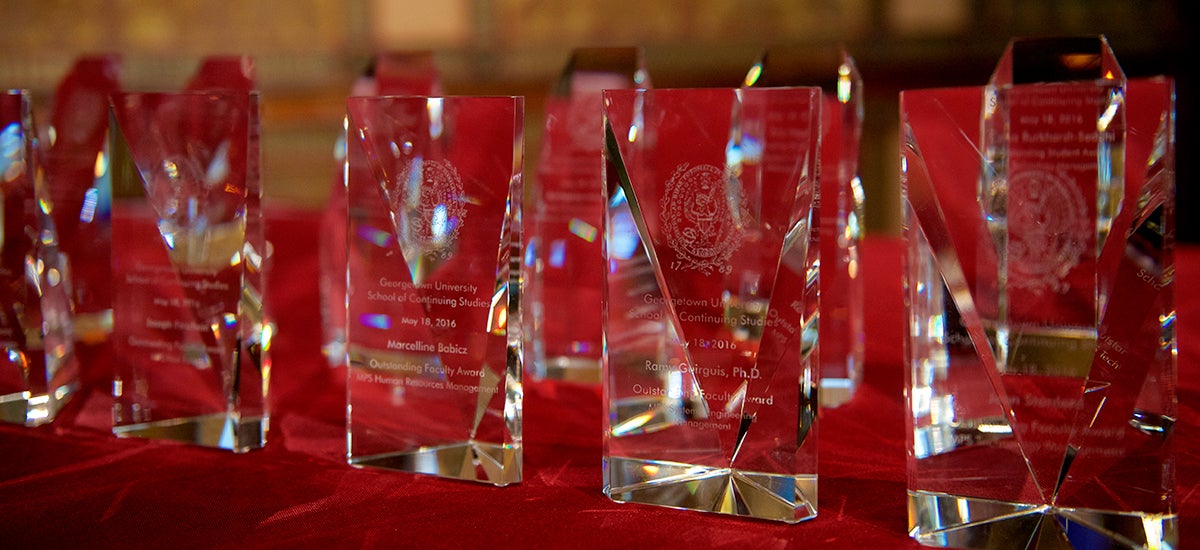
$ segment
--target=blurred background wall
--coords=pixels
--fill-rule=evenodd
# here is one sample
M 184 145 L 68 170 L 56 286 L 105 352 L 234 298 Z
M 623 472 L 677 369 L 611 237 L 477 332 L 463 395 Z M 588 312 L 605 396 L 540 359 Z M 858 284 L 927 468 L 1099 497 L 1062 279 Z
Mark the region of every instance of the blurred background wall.
M 265 184 L 268 204 L 319 208 L 328 193 L 334 146 L 350 84 L 375 50 L 434 50 L 447 93 L 524 95 L 527 99 L 527 174 L 532 176 L 540 139 L 544 98 L 573 48 L 585 46 L 640 46 L 645 48 L 647 68 L 655 87 L 736 86 L 764 48 L 788 53 L 797 83 L 820 84 L 827 80 L 826 63 L 842 46 L 856 58 L 866 86 L 866 121 L 861 163 L 867 195 L 867 231 L 891 235 L 899 232 L 897 94 L 901 89 L 984 84 L 1011 37 L 1055 35 L 1106 35 L 1129 77 L 1170 74 L 1177 78 L 1179 225 L 1180 238 L 1200 241 L 1200 220 L 1188 215 L 1200 202 L 1195 183 L 1195 80 L 1190 58 L 1198 55 L 1193 2 L 1181 0 L 290 0 L 0 0 L 0 86 L 30 88 L 41 101 L 48 101 L 59 79 L 79 54 L 120 53 L 125 89 L 168 89 L 181 87 L 203 55 L 246 54 L 255 56 L 263 95 Z

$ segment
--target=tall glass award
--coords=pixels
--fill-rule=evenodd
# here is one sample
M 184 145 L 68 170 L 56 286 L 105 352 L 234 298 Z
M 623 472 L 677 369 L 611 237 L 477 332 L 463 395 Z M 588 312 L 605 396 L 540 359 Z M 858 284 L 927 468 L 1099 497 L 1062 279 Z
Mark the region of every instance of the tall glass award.
M 817 512 L 816 422 L 819 255 L 817 223 L 821 95 L 820 88 L 749 88 L 745 89 L 613 90 L 604 91 L 608 198 L 605 228 L 607 261 L 604 378 L 606 409 L 604 491 L 615 501 L 641 503 L 790 522 L 814 518 Z
M 257 173 L 249 168 L 257 166 L 258 96 L 252 93 L 210 92 L 116 94 L 113 98 L 110 142 L 113 203 L 114 354 L 117 365 L 114 382 L 114 433 L 120 436 L 167 439 L 242 452 L 264 446 L 268 424 L 267 391 L 270 370 L 269 349 L 271 329 L 263 308 L 265 243 L 261 220 L 261 189 Z
M 522 350 L 520 282 L 523 139 L 523 99 L 518 97 L 356 97 L 348 99 L 347 188 L 349 203 L 348 248 L 348 374 L 347 441 L 349 463 L 503 485 L 522 480 Z
M 551 96 L 547 99 L 545 124 L 535 192 L 529 194 L 531 206 L 526 210 L 530 235 L 526 251 L 526 293 L 530 306 L 528 314 L 529 371 L 535 379 L 559 379 L 599 383 L 602 351 L 601 309 L 604 263 L 600 230 L 604 213 L 603 117 L 601 92 L 605 89 L 650 88 L 639 48 L 581 48 L 574 51 Z
M 345 365 L 346 325 L 346 230 L 347 216 L 346 177 L 346 128 L 344 127 L 335 147 L 335 166 L 328 199 L 323 213 L 319 245 L 319 278 L 323 337 L 322 350 L 332 367 Z M 436 96 L 441 94 L 440 78 L 432 52 L 424 51 L 396 51 L 381 53 L 375 56 L 366 70 L 352 86 L 351 96 L 400 95 Z
M 0 421 L 32 426 L 50 422 L 78 389 L 79 374 L 71 327 L 68 272 L 60 252 L 44 184 L 39 178 L 34 132 L 28 93 L 14 90 L 0 94 L 0 343 L 3 355 L 0 359 Z
M 119 58 L 115 56 L 80 57 L 57 87 L 48 126 L 40 140 L 40 160 L 53 208 L 52 215 L 62 251 L 66 256 L 71 274 L 71 297 L 75 338 L 90 361 L 108 361 L 107 341 L 112 328 L 112 286 L 110 268 L 111 233 L 109 162 L 106 141 L 108 134 L 108 97 L 120 91 Z
M 865 348 L 863 298 L 864 280 L 859 274 L 860 266 L 859 251 L 864 231 L 865 194 L 859 174 L 859 152 L 864 112 L 862 79 L 853 58 L 844 51 L 839 51 L 834 65 L 821 80 L 823 109 L 822 119 L 820 231 L 823 237 L 821 241 L 821 284 L 820 317 L 821 365 L 819 400 L 822 407 L 835 407 L 848 401 L 861 383 Z M 786 75 L 797 72 L 793 65 L 810 63 L 826 68 L 820 61 L 812 62 L 807 52 L 803 63 L 792 58 L 783 50 L 766 51 L 747 74 L 744 84 L 748 86 L 776 86 L 804 84 Z
M 909 520 L 912 537 L 926 545 L 981 548 L 1177 547 L 1172 440 L 1176 414 L 1176 343 L 1174 333 L 1174 91 L 1170 79 L 1127 80 L 1104 38 L 1014 40 L 986 87 L 908 91 L 901 94 L 903 178 L 908 249 L 906 287 L 909 321 Z

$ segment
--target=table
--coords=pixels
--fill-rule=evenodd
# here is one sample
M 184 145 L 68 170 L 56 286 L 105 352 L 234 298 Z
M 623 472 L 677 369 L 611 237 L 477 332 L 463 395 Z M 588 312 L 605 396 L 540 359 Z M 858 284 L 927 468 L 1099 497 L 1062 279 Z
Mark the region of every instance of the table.
M 865 383 L 853 400 L 839 408 L 822 411 L 819 422 L 820 482 L 819 518 L 793 525 L 611 502 L 601 492 L 601 401 L 599 387 L 571 383 L 527 382 L 525 400 L 525 481 L 503 488 L 397 472 L 349 467 L 344 460 L 344 385 L 321 356 L 316 258 L 319 212 L 277 206 L 268 211 L 268 236 L 275 248 L 268 296 L 279 325 L 272 351 L 271 432 L 265 449 L 241 455 L 167 442 L 116 438 L 109 433 L 111 399 L 103 367 L 85 370 L 83 389 L 51 425 L 33 428 L 0 425 L 0 547 L 349 547 L 445 547 L 918 548 L 907 536 L 902 342 L 904 327 L 900 282 L 902 242 L 895 238 L 872 235 L 864 242 L 863 259 L 868 309 Z M 1200 351 L 1199 294 L 1189 285 L 1200 280 L 1200 245 L 1182 245 L 1177 258 L 1179 341 L 1178 501 L 1183 547 L 1200 535 Z

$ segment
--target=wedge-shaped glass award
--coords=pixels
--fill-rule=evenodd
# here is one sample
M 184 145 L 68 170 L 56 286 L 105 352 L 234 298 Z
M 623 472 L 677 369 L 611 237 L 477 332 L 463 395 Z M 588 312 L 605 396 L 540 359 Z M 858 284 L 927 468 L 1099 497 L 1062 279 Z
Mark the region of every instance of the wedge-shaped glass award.
M 522 467 L 522 355 L 520 269 L 523 138 L 523 99 L 511 97 L 356 97 L 348 99 L 348 356 L 347 442 L 349 463 L 501 485 L 520 482 Z
M 322 350 L 331 366 L 342 367 L 346 361 L 346 225 L 347 221 L 346 170 L 346 130 L 344 126 L 335 148 L 334 169 L 328 199 L 323 213 L 319 245 L 319 278 L 323 337 Z M 436 96 L 441 94 L 440 77 L 432 51 L 388 51 L 376 55 L 364 73 L 353 83 L 351 96 L 399 95 Z
M 607 255 L 604 378 L 607 411 L 604 456 L 604 489 L 611 499 L 790 522 L 810 519 L 817 514 L 816 389 L 819 278 L 817 217 L 821 98 L 820 88 L 751 88 L 747 89 L 613 90 L 604 91 L 608 198 L 605 230 Z
M 909 321 L 909 523 L 912 537 L 926 545 L 983 548 L 1177 547 L 1172 430 L 1177 415 L 1173 248 L 1174 188 L 1174 91 L 1170 79 L 1126 80 L 1104 38 L 1014 40 L 987 87 L 906 91 L 901 95 L 903 180 L 908 250 L 906 285 Z
M 120 93 L 113 96 L 110 143 L 112 183 L 115 380 L 114 431 L 117 435 L 175 440 L 241 452 L 264 446 L 268 425 L 267 392 L 270 368 L 269 351 L 271 331 L 263 306 L 265 245 L 259 205 L 261 190 L 256 172 L 247 169 L 258 166 L 258 94 L 233 92 Z
M 599 383 L 602 351 L 601 310 L 604 264 L 601 229 L 604 212 L 604 189 L 602 89 L 648 88 L 650 84 L 643 65 L 641 51 L 636 48 L 581 48 L 574 51 L 546 105 L 546 117 L 535 192 L 528 195 L 532 203 L 527 211 L 529 236 L 526 252 L 529 339 L 531 343 L 528 370 L 537 379 L 558 379 Z
M 68 274 L 51 217 L 47 191 L 39 174 L 28 92 L 13 90 L 0 94 L 0 343 L 3 353 L 0 357 L 0 421 L 34 426 L 51 421 L 79 387 L 79 371 L 72 338 Z
M 813 84 L 821 84 L 822 91 L 821 203 L 820 207 L 821 257 L 820 323 L 821 359 L 819 400 L 822 407 L 836 407 L 851 399 L 862 381 L 865 347 L 863 291 L 864 281 L 860 274 L 860 247 L 864 232 L 865 195 L 859 172 L 859 153 L 864 113 L 862 77 L 853 58 L 842 49 L 833 63 L 807 51 L 800 55 L 793 51 L 777 48 L 765 52 L 747 74 L 744 86 L 761 86 L 805 85 L 806 77 L 819 67 L 823 72 L 813 78 Z

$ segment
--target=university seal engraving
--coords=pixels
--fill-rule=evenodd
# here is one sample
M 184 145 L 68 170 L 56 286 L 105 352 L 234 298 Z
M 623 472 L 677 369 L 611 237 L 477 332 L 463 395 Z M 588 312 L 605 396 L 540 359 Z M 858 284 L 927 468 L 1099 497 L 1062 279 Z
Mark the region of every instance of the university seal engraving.
M 401 240 L 423 255 L 432 255 L 443 258 L 451 254 L 466 216 L 463 186 L 457 170 L 449 161 L 415 160 L 399 178 L 399 192 L 393 194 L 392 212 L 404 214 L 404 223 L 396 225 Z
M 1009 285 L 1038 292 L 1049 291 L 1061 294 L 1069 289 L 1068 275 L 1080 262 L 1088 246 L 1094 247 L 1094 231 L 1086 205 L 1079 189 L 1068 179 L 1046 171 L 1030 170 L 1014 175 L 1009 182 L 1008 245 Z
M 726 186 L 728 176 L 724 169 L 711 165 L 690 166 L 683 162 L 666 183 L 666 191 L 661 201 L 663 226 L 667 243 L 677 254 L 679 268 L 699 271 L 707 275 L 714 271 L 727 272 L 732 268 L 728 262 L 730 255 L 741 245 L 743 230 L 737 221 L 746 217 L 745 199 L 738 185 Z

